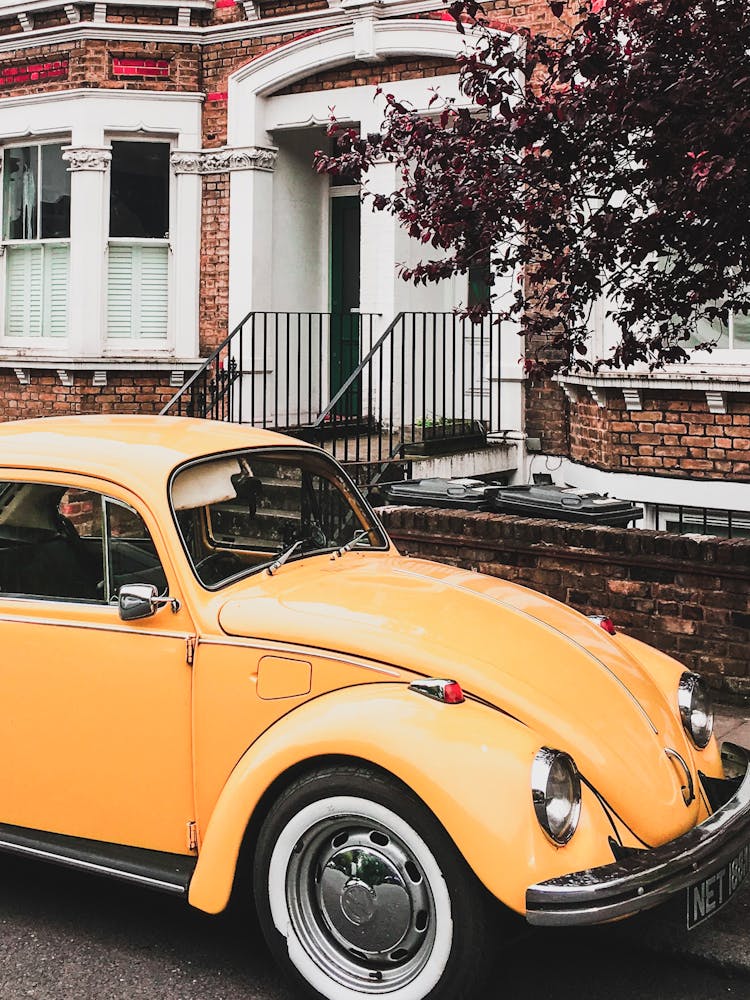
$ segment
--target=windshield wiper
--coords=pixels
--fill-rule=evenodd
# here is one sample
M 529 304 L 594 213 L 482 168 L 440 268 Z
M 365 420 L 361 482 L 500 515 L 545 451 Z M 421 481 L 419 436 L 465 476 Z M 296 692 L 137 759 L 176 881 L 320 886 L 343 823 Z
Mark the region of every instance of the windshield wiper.
M 371 529 L 363 529 L 355 532 L 350 541 L 338 548 L 335 554 L 335 556 L 341 557 L 345 553 L 350 551 L 365 537 L 370 535 Z
M 281 553 L 266 569 L 269 575 L 273 575 L 296 551 L 304 545 L 314 540 L 308 536 L 297 540 L 284 550 Z

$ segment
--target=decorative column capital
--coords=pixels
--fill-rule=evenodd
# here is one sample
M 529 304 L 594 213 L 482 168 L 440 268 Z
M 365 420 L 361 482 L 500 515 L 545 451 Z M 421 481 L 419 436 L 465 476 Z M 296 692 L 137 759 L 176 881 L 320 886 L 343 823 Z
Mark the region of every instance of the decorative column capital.
M 63 148 L 62 158 L 69 164 L 68 171 L 99 171 L 104 172 L 108 170 L 112 159 L 111 147 L 77 147 L 69 146 Z
M 201 175 L 232 172 L 239 170 L 257 170 L 269 172 L 274 170 L 279 152 L 276 148 L 252 146 L 236 148 L 225 147 L 221 148 L 187 152 L 183 151 L 176 151 L 171 154 L 171 164 L 176 174 L 197 174 Z

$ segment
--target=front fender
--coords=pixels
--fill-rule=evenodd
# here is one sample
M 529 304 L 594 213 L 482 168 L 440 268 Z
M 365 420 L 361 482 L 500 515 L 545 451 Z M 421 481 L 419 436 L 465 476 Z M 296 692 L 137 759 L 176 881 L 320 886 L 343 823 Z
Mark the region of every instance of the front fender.
M 244 753 L 227 781 L 208 822 L 188 894 L 191 905 L 210 913 L 220 912 L 228 903 L 244 833 L 263 794 L 284 772 L 306 760 L 335 755 L 363 759 L 391 773 L 413 790 L 438 818 L 480 880 L 498 899 L 519 912 L 524 912 L 526 887 L 535 882 L 613 859 L 607 847 L 608 824 L 599 806 L 585 789 L 582 816 L 578 831 L 566 848 L 555 848 L 542 832 L 534 816 L 530 787 L 530 766 L 541 743 L 534 732 L 518 721 L 473 700 L 457 705 L 445 705 L 416 694 L 402 684 L 382 683 L 339 690 L 301 705 L 273 725 Z

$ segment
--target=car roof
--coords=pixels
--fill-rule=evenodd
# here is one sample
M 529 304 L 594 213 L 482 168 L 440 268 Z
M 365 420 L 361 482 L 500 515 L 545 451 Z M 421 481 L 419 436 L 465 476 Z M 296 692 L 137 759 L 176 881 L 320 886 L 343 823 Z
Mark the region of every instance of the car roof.
M 189 460 L 219 452 L 271 445 L 300 446 L 301 442 L 284 435 L 247 426 L 203 419 L 149 415 L 98 414 L 94 415 L 52 417 L 0 423 L 0 464 L 7 467 L 86 474 L 122 484 L 147 497 L 155 488 L 162 495 L 164 482 L 175 467 Z

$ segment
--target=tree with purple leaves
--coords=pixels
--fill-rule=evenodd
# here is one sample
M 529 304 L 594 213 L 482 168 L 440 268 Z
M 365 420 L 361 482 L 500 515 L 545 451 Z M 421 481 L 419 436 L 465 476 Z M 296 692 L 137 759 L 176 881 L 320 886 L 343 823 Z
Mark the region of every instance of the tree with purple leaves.
M 715 346 L 731 314 L 743 319 L 750 309 L 750 6 L 746 0 L 592 0 L 574 10 L 560 0 L 550 0 L 555 31 L 499 30 L 476 0 L 457 0 L 450 8 L 458 29 L 474 41 L 460 61 L 461 89 L 468 102 L 445 101 L 436 93 L 431 114 L 419 113 L 388 92 L 382 130 L 366 136 L 332 122 L 338 145 L 335 155 L 317 154 L 316 169 L 364 180 L 365 195 L 377 210 L 390 211 L 425 248 L 425 260 L 402 271 L 404 278 L 423 284 L 486 266 L 495 292 L 492 309 L 521 321 L 530 367 L 548 371 L 597 367 L 600 361 L 590 356 L 591 315 L 596 302 L 604 302 L 618 341 L 604 362 L 621 368 L 641 362 L 653 367 L 686 359 L 689 345 Z M 396 165 L 399 187 L 389 195 L 366 193 L 366 173 L 382 157 Z

